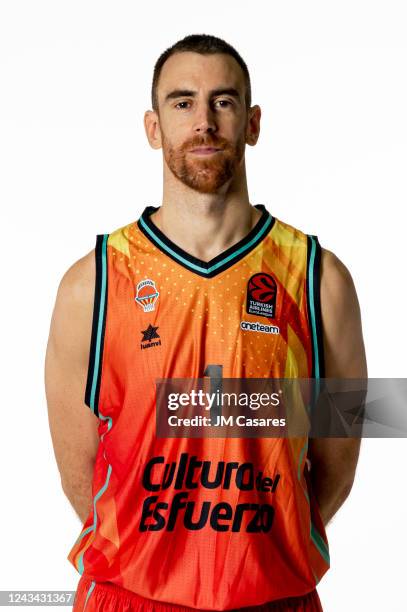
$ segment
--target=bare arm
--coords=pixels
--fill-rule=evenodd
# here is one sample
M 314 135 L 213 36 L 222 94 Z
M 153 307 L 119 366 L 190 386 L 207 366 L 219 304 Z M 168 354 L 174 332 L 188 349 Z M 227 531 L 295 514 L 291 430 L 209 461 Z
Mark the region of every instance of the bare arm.
M 55 456 L 60 474 L 62 488 L 83 523 L 88 516 L 92 501 L 91 487 L 94 463 L 99 440 L 98 433 L 98 419 L 84 402 L 84 398 L 89 355 L 95 282 L 95 256 L 93 250 L 88 255 L 76 262 L 64 275 L 59 285 L 51 322 L 45 361 L 45 386 L 50 430 Z
M 322 249 L 321 266 L 321 308 L 326 378 L 367 378 L 367 368 L 359 304 L 352 277 L 342 262 L 330 251 Z M 316 496 L 324 526 L 328 523 L 344 502 L 350 493 L 353 484 L 360 448 L 360 438 L 311 438 L 309 442 L 308 457 L 311 463 L 310 479 Z

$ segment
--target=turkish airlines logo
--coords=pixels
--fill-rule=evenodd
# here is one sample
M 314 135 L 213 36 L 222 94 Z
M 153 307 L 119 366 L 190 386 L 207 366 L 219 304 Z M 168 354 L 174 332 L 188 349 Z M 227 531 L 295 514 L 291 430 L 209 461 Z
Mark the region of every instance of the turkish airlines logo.
M 275 316 L 277 293 L 277 284 L 274 278 L 269 274 L 263 272 L 255 274 L 248 280 L 247 290 L 246 313 L 261 316 L 274 318 Z

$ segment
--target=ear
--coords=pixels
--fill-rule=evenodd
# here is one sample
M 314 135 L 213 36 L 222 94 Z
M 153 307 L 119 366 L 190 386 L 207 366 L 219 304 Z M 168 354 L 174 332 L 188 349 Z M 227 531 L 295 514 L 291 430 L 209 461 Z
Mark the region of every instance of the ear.
M 159 124 L 159 118 L 158 113 L 154 111 L 149 110 L 144 113 L 144 125 L 146 133 L 150 146 L 154 149 L 160 149 L 162 146 L 160 125 Z
M 256 145 L 259 135 L 260 131 L 260 127 L 261 109 L 259 105 L 255 105 L 249 109 L 249 113 L 246 130 L 246 143 L 252 146 Z

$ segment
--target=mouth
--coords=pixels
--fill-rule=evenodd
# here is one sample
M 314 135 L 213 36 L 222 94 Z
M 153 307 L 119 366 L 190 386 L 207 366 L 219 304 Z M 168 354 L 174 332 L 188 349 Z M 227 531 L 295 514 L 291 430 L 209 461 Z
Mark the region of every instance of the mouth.
M 223 149 L 212 147 L 199 147 L 191 150 L 190 152 L 193 153 L 201 155 L 208 155 L 216 153 L 222 150 Z

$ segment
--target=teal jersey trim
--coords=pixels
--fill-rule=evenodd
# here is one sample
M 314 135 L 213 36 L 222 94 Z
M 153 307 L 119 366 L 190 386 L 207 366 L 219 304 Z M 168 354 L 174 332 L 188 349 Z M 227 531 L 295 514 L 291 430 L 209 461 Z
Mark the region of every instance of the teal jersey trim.
M 97 582 L 93 581 L 92 582 L 88 590 L 87 597 L 86 595 L 85 603 L 83 609 L 83 611 L 85 611 L 89 599 L 95 587 L 96 583 Z
M 321 252 L 321 248 L 317 236 L 307 235 L 307 270 L 306 289 L 310 328 L 311 340 L 312 364 L 312 371 L 310 377 L 318 379 L 324 377 L 324 369 L 323 336 L 320 297 Z
M 256 224 L 245 237 L 240 240 L 234 245 L 207 262 L 201 260 L 187 252 L 169 239 L 153 222 L 149 217 L 160 208 L 159 207 L 147 206 L 137 222 L 138 227 L 143 234 L 160 250 L 166 255 L 185 268 L 206 278 L 211 278 L 235 264 L 257 246 L 271 230 L 275 222 L 275 218 L 268 212 L 264 205 L 258 204 L 253 206 L 262 213 Z
M 112 467 L 111 464 L 108 464 L 107 473 L 104 485 L 101 487 L 94 497 L 93 502 L 93 516 L 94 518 L 92 526 L 86 529 L 84 533 L 77 539 L 79 540 L 86 534 L 91 532 L 95 532 L 97 527 L 97 517 L 96 506 L 97 502 L 107 489 L 109 484 L 112 471 Z M 102 420 L 108 420 L 108 425 L 107 430 L 103 433 L 100 439 L 100 443 L 103 444 L 104 437 L 106 433 L 110 431 L 113 423 L 112 418 L 99 413 L 99 418 Z M 81 553 L 79 557 L 77 566 L 78 572 L 82 575 L 84 571 L 84 561 L 83 557 L 87 549 Z M 103 453 L 104 458 L 106 459 L 105 453 Z
M 85 402 L 98 417 L 100 385 L 101 381 L 102 359 L 103 355 L 107 300 L 108 277 L 107 268 L 107 250 L 108 234 L 97 236 L 95 251 L 95 261 L 96 267 L 95 290 L 91 342 L 89 359 L 88 374 L 85 395 Z
M 199 266 L 177 253 L 156 236 L 145 223 L 143 219 L 139 219 L 141 224 L 145 230 L 163 249 L 166 252 L 183 264 L 190 268 L 203 274 L 208 275 L 219 268 L 223 266 L 239 255 L 250 249 L 252 245 L 262 237 L 272 222 L 272 217 L 270 216 L 263 227 L 259 231 L 254 238 L 242 247 L 233 252 L 232 254 L 213 265 L 207 268 Z

